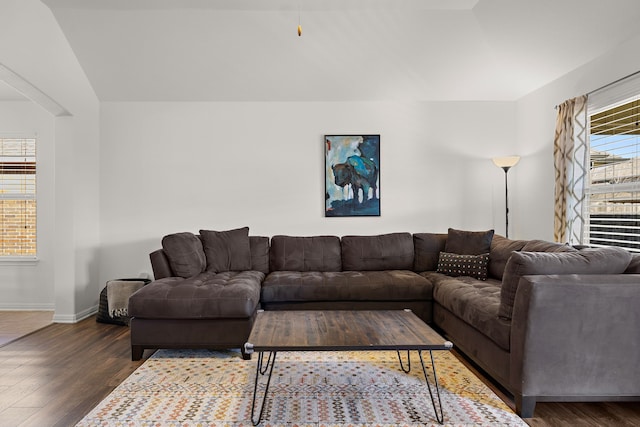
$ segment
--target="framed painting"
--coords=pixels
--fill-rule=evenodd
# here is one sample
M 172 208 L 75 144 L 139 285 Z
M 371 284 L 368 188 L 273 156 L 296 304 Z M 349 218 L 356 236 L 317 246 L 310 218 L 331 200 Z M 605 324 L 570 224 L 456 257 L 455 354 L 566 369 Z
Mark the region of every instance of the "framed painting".
M 325 135 L 324 141 L 325 147 L 325 217 L 362 216 L 380 216 L 380 135 Z

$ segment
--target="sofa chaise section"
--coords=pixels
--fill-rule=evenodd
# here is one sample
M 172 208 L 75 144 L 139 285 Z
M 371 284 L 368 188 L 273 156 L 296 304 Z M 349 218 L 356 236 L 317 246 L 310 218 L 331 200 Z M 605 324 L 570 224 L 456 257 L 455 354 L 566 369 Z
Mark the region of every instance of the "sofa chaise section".
M 150 254 L 155 280 L 132 295 L 129 300 L 132 360 L 140 360 L 145 349 L 158 348 L 242 348 L 250 333 L 260 301 L 261 284 L 268 270 L 268 237 L 248 236 L 248 229 L 220 235 L 213 239 L 215 244 L 232 245 L 215 261 L 207 260 L 202 242 L 203 236 L 196 236 L 190 233 L 177 233 L 163 240 L 163 248 Z M 245 252 L 243 263 L 249 267 L 246 271 L 216 271 L 238 267 L 229 260 L 229 254 L 236 252 L 238 248 Z

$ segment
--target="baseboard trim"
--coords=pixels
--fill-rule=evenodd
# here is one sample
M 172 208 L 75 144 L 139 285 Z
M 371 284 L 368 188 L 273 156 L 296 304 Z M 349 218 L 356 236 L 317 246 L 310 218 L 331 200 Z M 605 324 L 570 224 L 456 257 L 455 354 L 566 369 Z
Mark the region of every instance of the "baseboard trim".
M 53 323 L 76 323 L 85 319 L 97 313 L 98 311 L 98 304 L 91 307 L 73 315 L 68 315 L 54 314 L 53 319 Z
M 52 303 L 0 303 L 0 310 L 5 311 L 54 311 L 56 306 Z

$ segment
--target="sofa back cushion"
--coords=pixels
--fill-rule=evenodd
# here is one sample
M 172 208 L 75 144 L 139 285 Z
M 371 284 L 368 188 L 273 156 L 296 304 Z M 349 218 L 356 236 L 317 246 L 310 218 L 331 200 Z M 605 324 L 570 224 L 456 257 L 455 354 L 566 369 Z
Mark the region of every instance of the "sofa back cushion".
M 341 241 L 342 247 L 342 266 L 344 271 L 371 271 L 394 270 L 412 270 L 414 262 L 414 249 L 413 238 L 410 233 L 393 233 L 389 234 L 370 236 L 344 236 Z
M 278 235 L 272 237 L 270 251 L 270 271 L 294 271 L 305 272 L 309 271 L 328 272 L 342 271 L 340 239 L 336 236 L 326 236 L 298 237 Z
M 540 240 L 528 240 L 522 249 L 522 251 L 529 252 L 574 252 L 578 250 L 573 247 L 565 244 Z
M 447 234 L 441 233 L 415 233 L 413 236 L 415 257 L 414 255 L 414 271 L 419 272 L 430 271 L 434 271 L 437 269 L 440 252 L 444 251 L 447 238 Z
M 500 308 L 498 314 L 502 318 L 511 319 L 517 289 L 521 276 L 543 274 L 547 275 L 576 274 L 620 274 L 625 271 L 631 259 L 631 254 L 624 249 L 612 247 L 604 248 L 588 248 L 580 251 L 552 252 L 514 252 L 507 262 L 502 281 Z
M 162 240 L 162 246 L 172 271 L 178 277 L 189 278 L 197 275 L 204 271 L 206 266 L 206 259 L 202 244 L 199 238 L 191 232 L 182 232 L 164 236 Z
M 199 230 L 202 241 L 207 262 L 207 271 L 217 272 L 238 271 L 248 271 L 252 269 L 252 264 L 249 234 L 249 227 L 225 231 Z
M 512 240 L 499 235 L 494 235 L 491 243 L 490 252 L 490 257 L 488 267 L 488 273 L 490 278 L 491 277 L 502 281 L 503 274 L 508 260 L 513 252 L 522 250 L 527 242 L 526 240 Z

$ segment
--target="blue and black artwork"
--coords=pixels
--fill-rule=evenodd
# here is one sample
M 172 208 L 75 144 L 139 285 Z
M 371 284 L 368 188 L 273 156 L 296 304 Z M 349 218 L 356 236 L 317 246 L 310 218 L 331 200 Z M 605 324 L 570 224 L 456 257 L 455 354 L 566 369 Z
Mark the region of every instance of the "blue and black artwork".
M 380 216 L 380 135 L 326 135 L 325 140 L 325 158 L 326 162 L 325 177 L 325 216 L 329 217 L 346 216 Z

